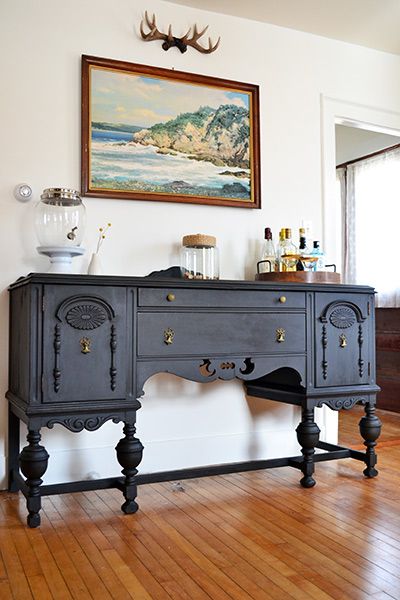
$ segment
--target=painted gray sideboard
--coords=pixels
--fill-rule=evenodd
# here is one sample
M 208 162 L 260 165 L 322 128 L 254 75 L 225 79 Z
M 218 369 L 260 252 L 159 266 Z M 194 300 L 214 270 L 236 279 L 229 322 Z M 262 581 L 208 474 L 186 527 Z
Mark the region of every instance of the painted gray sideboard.
M 374 412 L 377 388 L 375 381 L 374 291 L 368 287 L 354 286 L 225 281 L 202 281 L 106 276 L 31 274 L 10 285 L 10 370 L 8 395 L 9 405 L 9 490 L 22 490 L 27 499 L 28 525 L 33 528 L 40 524 L 41 494 L 110 487 L 122 489 L 125 499 L 121 509 L 126 513 L 136 512 L 137 483 L 291 464 L 302 471 L 301 483 L 305 488 L 314 486 L 314 461 L 350 457 L 364 461 L 366 477 L 377 475 L 375 447 L 381 424 Z M 167 372 L 197 382 L 237 378 L 243 380 L 249 394 L 301 406 L 303 416 L 296 430 L 302 456 L 207 467 L 190 470 L 138 476 L 137 469 L 142 457 L 143 447 L 135 432 L 136 414 L 145 381 L 157 372 Z M 60 424 L 74 432 L 97 429 L 108 420 L 124 422 L 124 437 L 117 443 L 116 452 L 124 477 L 87 482 L 41 486 L 49 456 L 41 442 L 40 429 Z M 365 407 L 365 416 L 359 421 L 366 453 L 319 442 L 319 429 L 314 420 L 314 409 L 325 404 L 334 410 L 348 409 L 361 402 Z M 20 453 L 19 420 L 28 426 L 27 444 Z M 326 451 L 315 454 L 316 447 Z

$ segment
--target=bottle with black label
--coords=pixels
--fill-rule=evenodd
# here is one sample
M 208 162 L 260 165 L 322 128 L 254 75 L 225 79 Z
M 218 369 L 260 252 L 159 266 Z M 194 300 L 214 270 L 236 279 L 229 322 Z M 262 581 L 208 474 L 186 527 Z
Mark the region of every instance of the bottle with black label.
M 276 254 L 274 245 L 272 237 L 272 231 L 268 226 L 265 230 L 264 235 L 265 240 L 261 257 L 261 261 L 265 261 L 260 264 L 259 272 L 274 272 L 276 269 Z
M 299 253 L 300 257 L 296 265 L 296 270 L 301 271 L 308 270 L 303 259 L 304 258 L 310 255 L 310 251 L 307 246 L 306 239 L 306 235 L 305 228 L 299 228 Z

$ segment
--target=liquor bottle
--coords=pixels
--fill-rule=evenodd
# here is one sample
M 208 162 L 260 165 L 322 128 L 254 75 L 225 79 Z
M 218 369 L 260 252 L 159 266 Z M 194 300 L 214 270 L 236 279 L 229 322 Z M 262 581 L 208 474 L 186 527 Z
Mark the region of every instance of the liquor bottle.
M 306 257 L 310 255 L 310 251 L 307 246 L 306 239 L 306 232 L 305 228 L 299 228 L 299 253 L 300 257 L 297 262 L 296 266 L 296 270 L 299 271 L 309 270 L 306 265 L 302 258 L 302 257 Z
M 313 248 L 311 254 L 313 256 L 318 257 L 318 259 L 313 265 L 313 270 L 316 271 L 324 271 L 325 269 L 325 257 L 324 253 L 320 247 L 320 245 L 319 241 L 314 241 L 313 244 Z
M 284 253 L 285 231 L 284 227 L 280 229 L 279 237 L 279 241 L 276 248 L 276 270 L 280 272 L 281 271 L 283 270 L 282 265 L 282 254 Z
M 274 244 L 273 242 L 271 229 L 268 226 L 265 230 L 264 236 L 265 240 L 262 253 L 261 260 L 265 262 L 260 265 L 260 272 L 272 272 L 276 270 L 276 254 Z
M 283 246 L 282 263 L 282 271 L 296 271 L 297 257 L 297 249 L 295 245 L 292 241 L 292 233 L 290 228 L 285 228 L 285 237 Z

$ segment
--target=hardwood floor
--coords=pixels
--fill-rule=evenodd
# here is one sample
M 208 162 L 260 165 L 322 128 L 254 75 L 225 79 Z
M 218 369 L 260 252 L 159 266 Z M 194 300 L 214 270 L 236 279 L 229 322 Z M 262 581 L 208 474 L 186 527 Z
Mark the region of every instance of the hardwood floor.
M 0 493 L 0 600 L 86 599 L 187 600 L 208 599 L 225 600 L 268 599 L 329 600 L 400 599 L 400 414 L 378 411 L 385 425 L 379 452 L 379 476 L 369 481 L 362 476 L 363 464 L 351 459 L 318 463 L 316 467 L 317 487 L 305 490 L 298 485 L 300 473 L 290 467 L 222 476 L 139 486 L 140 511 L 127 517 L 120 512 L 121 494 L 115 490 L 50 496 L 43 499 L 42 526 L 32 531 L 25 526 L 25 502 L 20 494 Z M 340 440 L 343 444 L 360 445 L 356 427 L 362 413 L 356 408 L 340 416 Z

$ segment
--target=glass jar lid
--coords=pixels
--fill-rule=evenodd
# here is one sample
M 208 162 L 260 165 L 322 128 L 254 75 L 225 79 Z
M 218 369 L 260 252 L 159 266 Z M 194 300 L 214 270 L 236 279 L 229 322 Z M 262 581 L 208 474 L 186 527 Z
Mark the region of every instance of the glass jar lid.
M 43 203 L 47 204 L 63 206 L 75 206 L 81 204 L 82 202 L 79 192 L 75 190 L 66 188 L 54 188 L 46 188 L 41 195 L 41 199 Z

